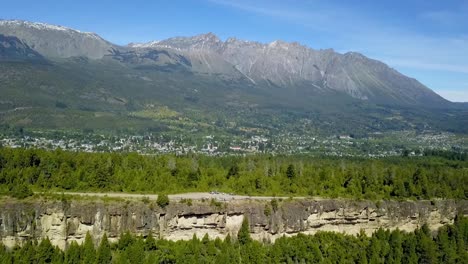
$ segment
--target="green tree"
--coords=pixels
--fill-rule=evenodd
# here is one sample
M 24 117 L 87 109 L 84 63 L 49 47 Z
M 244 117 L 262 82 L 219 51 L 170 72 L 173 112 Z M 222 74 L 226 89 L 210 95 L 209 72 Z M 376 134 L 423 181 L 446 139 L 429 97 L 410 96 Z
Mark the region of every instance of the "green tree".
M 247 217 L 244 217 L 241 227 L 238 233 L 238 242 L 243 245 L 244 245 L 251 242 L 252 240 L 250 234 L 250 229 L 249 222 Z
M 144 241 L 140 238 L 136 240 L 136 242 L 129 246 L 126 250 L 126 255 L 129 262 L 130 263 L 138 263 L 144 261 L 145 257 L 145 246 Z
M 237 164 L 233 164 L 235 165 L 231 166 L 226 176 L 227 179 L 230 179 L 232 177 L 238 177 L 239 175 L 239 168 Z
M 94 263 L 96 259 L 96 252 L 95 247 L 93 241 L 89 232 L 88 231 L 85 237 L 85 240 L 83 244 L 82 263 Z
M 403 253 L 402 242 L 403 244 L 402 236 L 401 232 L 398 230 L 396 230 L 391 233 L 389 240 L 390 251 L 387 257 L 386 262 L 386 263 L 393 264 L 397 264 L 402 263 Z
M 16 252 L 15 261 L 17 263 L 25 263 L 23 264 L 36 263 L 37 261 L 37 257 L 35 245 L 33 245 L 32 241 L 28 241 L 26 244 L 21 247 L 21 249 Z M 0 262 L 1 263 L 7 263 L 5 262 Z
M 70 264 L 79 264 L 81 261 L 82 256 L 81 253 L 81 248 L 77 243 L 76 241 L 72 241 L 72 242 L 68 248 L 65 255 L 65 263 Z
M 0 242 L 0 263 L 14 263 L 13 260 L 11 253 L 8 251 L 7 250 L 5 246 Z
M 51 263 L 54 257 L 55 251 L 55 250 L 49 239 L 50 238 L 46 238 L 42 240 L 38 246 L 36 253 L 36 258 L 38 263 Z
M 286 174 L 287 178 L 292 179 L 294 179 L 296 176 L 296 172 L 293 164 L 291 164 L 287 167 Z
M 120 250 L 124 250 L 130 246 L 134 243 L 134 239 L 131 233 L 127 230 L 125 233 L 121 234 L 120 238 L 117 244 L 117 248 Z
M 156 241 L 153 236 L 151 232 L 150 232 L 145 241 L 145 250 L 148 251 L 152 251 L 157 249 Z
M 437 249 L 436 245 L 433 240 L 429 229 L 426 223 L 421 228 L 420 230 L 416 230 L 415 232 L 417 245 L 416 250 L 419 256 L 419 262 L 422 263 L 428 264 L 437 263 Z
M 104 264 L 111 263 L 112 261 L 112 253 L 108 239 L 106 234 L 104 234 L 101 240 L 99 247 L 97 251 L 96 263 L 99 264 Z
M 404 251 L 403 259 L 402 263 L 413 264 L 417 264 L 419 260 L 416 251 L 416 240 L 414 235 L 410 233 L 405 239 L 403 243 L 403 253 Z

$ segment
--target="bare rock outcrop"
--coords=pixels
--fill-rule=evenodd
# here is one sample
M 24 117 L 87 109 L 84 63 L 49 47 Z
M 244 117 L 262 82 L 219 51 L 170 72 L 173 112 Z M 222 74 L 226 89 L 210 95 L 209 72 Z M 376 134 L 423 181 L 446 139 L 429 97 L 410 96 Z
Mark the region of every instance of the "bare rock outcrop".
M 211 238 L 224 238 L 229 234 L 235 237 L 245 216 L 249 219 L 251 234 L 254 239 L 262 241 L 273 241 L 278 237 L 295 235 L 299 233 L 313 234 L 319 231 L 330 231 L 356 235 L 361 231 L 370 234 L 380 228 L 411 231 L 426 223 L 433 231 L 445 224 L 451 224 L 458 213 L 468 215 L 468 201 L 441 200 L 437 201 L 385 201 L 376 203 L 369 201 L 331 200 L 289 200 L 280 202 L 279 208 L 272 208 L 270 201 L 233 201 L 216 204 L 196 200 L 190 205 L 179 202 L 173 202 L 166 208 L 160 208 L 152 201 L 108 201 L 104 200 L 60 201 L 1 201 L 0 206 L 0 239 L 6 246 L 10 247 L 28 240 L 48 237 L 54 245 L 64 248 L 72 241 L 83 242 L 87 231 L 98 241 L 105 232 L 111 241 L 116 241 L 123 232 L 128 231 L 138 235 L 147 236 L 150 232 L 153 236 L 173 240 L 188 240 L 194 236 L 201 237 L 207 235 Z

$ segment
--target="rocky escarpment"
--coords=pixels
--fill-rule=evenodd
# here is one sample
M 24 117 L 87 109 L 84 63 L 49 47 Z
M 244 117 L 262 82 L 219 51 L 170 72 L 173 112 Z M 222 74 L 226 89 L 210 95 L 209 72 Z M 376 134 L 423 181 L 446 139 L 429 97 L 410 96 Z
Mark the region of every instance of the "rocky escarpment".
M 245 216 L 249 219 L 251 234 L 254 239 L 265 241 L 272 241 L 281 236 L 291 236 L 300 233 L 311 234 L 321 231 L 331 231 L 356 234 L 362 230 L 369 234 L 380 228 L 410 231 L 426 223 L 434 230 L 445 224 L 452 223 L 457 213 L 468 215 L 468 201 L 407 201 L 403 202 L 387 201 L 376 203 L 368 201 L 328 200 L 294 200 L 280 202 L 278 207 L 273 207 L 269 201 L 234 201 L 223 203 L 214 203 L 199 201 L 191 203 L 172 202 L 167 208 L 159 208 L 154 201 L 109 201 L 101 200 L 61 201 L 30 201 L 26 202 L 3 200 L 0 204 L 0 238 L 5 245 L 11 247 L 30 239 L 39 239 L 48 237 L 52 243 L 64 249 L 71 241 L 83 242 L 87 231 L 97 240 L 106 232 L 111 241 L 119 238 L 120 234 L 126 231 L 145 236 L 151 233 L 156 237 L 173 240 L 190 239 L 195 235 L 200 238 L 206 234 L 211 238 L 224 238 L 229 234 L 236 235 Z

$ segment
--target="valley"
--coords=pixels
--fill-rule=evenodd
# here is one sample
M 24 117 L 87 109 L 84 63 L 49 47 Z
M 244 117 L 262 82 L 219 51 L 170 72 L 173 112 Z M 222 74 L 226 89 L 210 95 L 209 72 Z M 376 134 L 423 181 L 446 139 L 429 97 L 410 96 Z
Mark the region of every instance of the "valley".
M 256 41 L 209 33 L 170 37 L 157 40 L 116 44 L 97 34 L 59 25 L 15 19 L 0 19 L 0 263 L 412 263 L 468 263 L 468 104 L 451 102 L 417 80 L 378 60 L 349 49 L 366 50 L 352 45 L 345 49 L 316 48 L 298 42 L 281 40 Z M 399 69 L 419 65 L 425 70 L 465 72 L 464 67 L 449 64 L 412 62 L 412 53 Z M 220 1 L 207 2 L 275 17 L 282 13 Z M 144 30 L 133 25 L 131 35 L 127 28 L 114 27 L 107 36 L 128 34 L 141 40 Z M 157 7 L 150 15 L 155 18 L 164 16 Z M 182 28 L 196 27 L 201 17 Z M 114 3 L 106 7 L 106 12 L 122 5 Z M 298 15 L 282 14 L 283 21 Z M 353 37 L 365 40 L 363 35 L 353 33 Z M 250 21 L 237 18 L 236 23 Z

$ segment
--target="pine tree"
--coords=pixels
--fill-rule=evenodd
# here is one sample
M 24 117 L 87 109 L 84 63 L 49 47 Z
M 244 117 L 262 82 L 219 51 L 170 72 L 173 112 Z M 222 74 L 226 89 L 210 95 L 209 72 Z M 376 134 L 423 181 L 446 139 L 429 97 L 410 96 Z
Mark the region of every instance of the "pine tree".
M 241 227 L 238 233 L 238 242 L 243 245 L 250 243 L 252 240 L 250 236 L 250 231 L 249 222 L 247 217 L 244 217 Z
M 153 236 L 152 233 L 153 232 L 150 232 L 145 241 L 145 251 L 152 251 L 157 249 L 156 241 Z
M 104 264 L 111 263 L 112 259 L 112 253 L 108 239 L 106 234 L 104 234 L 101 240 L 101 242 L 97 251 L 96 263 L 99 264 Z
M 403 259 L 402 263 L 413 264 L 417 264 L 418 262 L 418 256 L 416 253 L 416 240 L 414 235 L 409 233 L 403 243 L 403 253 L 404 251 Z
M 82 260 L 84 260 L 81 262 L 86 264 L 89 263 L 94 263 L 96 259 L 96 252 L 93 241 L 92 240 L 91 235 L 87 232 L 83 246 Z
M 452 264 L 458 263 L 457 260 L 457 255 L 456 248 L 450 240 L 449 235 L 449 230 L 447 227 L 443 227 L 439 229 L 437 237 L 438 250 L 440 251 L 439 259 L 441 263 Z
M 144 241 L 140 238 L 137 239 L 137 240 L 126 249 L 126 253 L 128 261 L 131 263 L 137 263 L 142 262 L 145 258 L 145 245 Z
M 387 257 L 386 262 L 386 263 L 393 264 L 397 264 L 402 263 L 403 253 L 402 242 L 402 236 L 400 230 L 396 230 L 391 233 L 389 240 L 390 250 L 390 251 Z
M 81 248 L 77 243 L 76 241 L 73 241 L 68 248 L 66 252 L 65 259 L 65 263 L 70 264 L 76 264 L 80 263 L 81 257 Z
M 49 239 L 50 238 L 44 238 L 38 246 L 36 253 L 37 262 L 40 263 L 48 263 L 52 262 L 53 258 L 54 258 L 55 250 Z
M 128 230 L 125 233 L 121 234 L 120 238 L 117 244 L 117 248 L 120 250 L 124 250 L 126 249 L 134 243 L 134 239 L 133 237 Z
M 290 179 L 291 179 L 295 178 L 296 174 L 296 172 L 294 166 L 295 165 L 290 164 L 287 168 L 286 172 L 286 176 Z
M 427 224 L 424 224 L 421 228 L 420 230 L 416 230 L 415 233 L 417 241 L 417 245 L 416 250 L 419 256 L 419 262 L 422 263 L 432 264 L 433 263 L 437 263 L 437 249 L 436 245 L 432 239 L 429 228 L 428 228 Z
M 11 253 L 8 251 L 7 250 L 5 246 L 3 245 L 1 241 L 0 242 L 0 263 L 14 263 L 13 260 Z
M 28 264 L 29 263 L 36 263 L 36 249 L 31 240 L 21 247 L 19 251 L 16 252 L 15 262 Z M 1 263 L 7 263 L 5 262 L 0 262 Z

